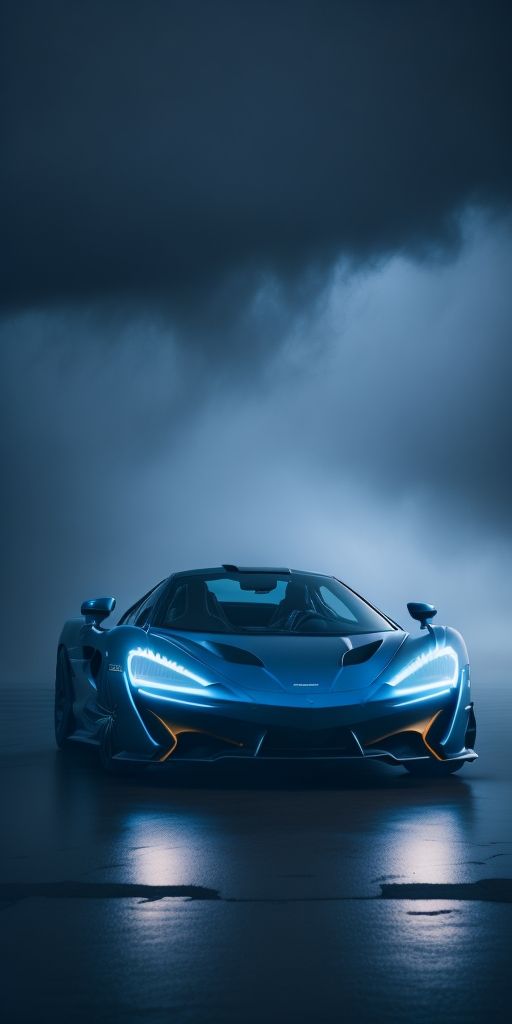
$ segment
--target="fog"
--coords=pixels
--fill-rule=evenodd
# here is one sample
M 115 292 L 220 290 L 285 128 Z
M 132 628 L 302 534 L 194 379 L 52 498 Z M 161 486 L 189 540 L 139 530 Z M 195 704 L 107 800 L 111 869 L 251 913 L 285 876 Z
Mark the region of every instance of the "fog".
M 466 637 L 478 679 L 506 679 L 511 595 L 509 409 L 512 239 L 508 220 L 471 208 L 461 216 L 458 247 L 426 259 L 398 253 L 356 267 L 342 255 L 321 278 L 307 274 L 290 289 L 275 276 L 262 274 L 241 300 L 240 281 L 226 281 L 217 318 L 212 305 L 209 323 L 182 323 L 164 306 L 99 302 L 9 313 L 2 323 L 3 579 L 3 682 L 50 683 L 58 631 L 65 618 L 77 615 L 82 598 L 114 593 L 120 610 L 173 569 L 221 564 L 282 564 L 336 574 L 407 627 L 406 600 L 431 600 L 439 609 L 438 621 L 456 625 Z M 230 286 L 236 299 L 229 317 Z

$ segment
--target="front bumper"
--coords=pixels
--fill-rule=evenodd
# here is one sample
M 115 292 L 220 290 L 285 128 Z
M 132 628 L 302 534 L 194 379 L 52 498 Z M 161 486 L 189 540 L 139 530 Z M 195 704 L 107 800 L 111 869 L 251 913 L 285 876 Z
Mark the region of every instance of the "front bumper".
M 473 703 L 465 701 L 464 691 L 460 688 L 448 698 L 433 701 L 427 710 L 424 705 L 396 709 L 382 700 L 343 706 L 306 708 L 302 706 L 284 707 L 252 703 L 221 701 L 207 708 L 183 702 L 171 703 L 162 699 L 137 696 L 135 702 L 136 710 L 153 741 L 153 748 L 141 757 L 124 751 L 119 757 L 153 763 L 176 762 L 207 763 L 232 760 L 332 760 L 345 761 L 371 759 L 397 765 L 413 760 L 473 761 L 477 756 L 473 748 L 475 729 Z

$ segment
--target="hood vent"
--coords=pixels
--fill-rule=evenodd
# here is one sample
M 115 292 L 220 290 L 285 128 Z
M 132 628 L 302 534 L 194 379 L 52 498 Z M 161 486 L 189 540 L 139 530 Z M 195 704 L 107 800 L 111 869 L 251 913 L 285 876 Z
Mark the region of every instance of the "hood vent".
M 382 644 L 382 640 L 378 640 L 367 644 L 362 645 L 350 649 L 343 654 L 341 658 L 341 663 L 343 667 L 361 664 L 369 660 L 375 654 Z
M 264 667 L 264 663 L 256 655 L 249 651 L 232 645 L 208 641 L 204 641 L 202 646 L 225 661 L 232 663 L 250 665 L 260 667 Z

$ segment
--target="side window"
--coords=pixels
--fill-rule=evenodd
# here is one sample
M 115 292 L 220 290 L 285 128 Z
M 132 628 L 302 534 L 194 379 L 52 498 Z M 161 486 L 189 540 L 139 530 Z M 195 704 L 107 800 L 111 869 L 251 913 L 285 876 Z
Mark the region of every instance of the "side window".
M 319 588 L 320 595 L 325 605 L 336 614 L 337 617 L 352 622 L 356 622 L 357 621 L 356 617 L 345 603 L 327 587 L 322 585 Z
M 160 596 L 167 582 L 167 579 L 152 589 L 149 594 L 146 594 L 135 603 L 121 618 L 119 625 L 144 625 L 152 608 Z
M 151 610 L 154 604 L 153 596 L 149 599 L 140 606 L 137 612 L 137 614 L 134 620 L 134 625 L 140 627 L 145 625 L 148 619 Z
M 157 602 L 158 601 L 167 582 L 166 580 L 165 583 L 156 587 L 142 604 L 137 609 L 134 621 L 134 626 L 142 627 L 146 625 Z
M 143 601 L 139 600 L 131 609 L 123 615 L 120 621 L 119 625 L 130 625 L 134 624 L 136 618 L 142 605 Z

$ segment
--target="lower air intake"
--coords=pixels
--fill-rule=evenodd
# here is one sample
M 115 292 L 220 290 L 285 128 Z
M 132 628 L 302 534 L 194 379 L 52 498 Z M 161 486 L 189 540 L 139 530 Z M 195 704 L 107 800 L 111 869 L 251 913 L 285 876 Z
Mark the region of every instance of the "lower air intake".
M 288 728 L 271 728 L 267 732 L 258 752 L 258 757 L 278 757 L 289 758 L 361 756 L 361 750 L 350 730 L 340 728 L 321 730 L 300 730 Z

